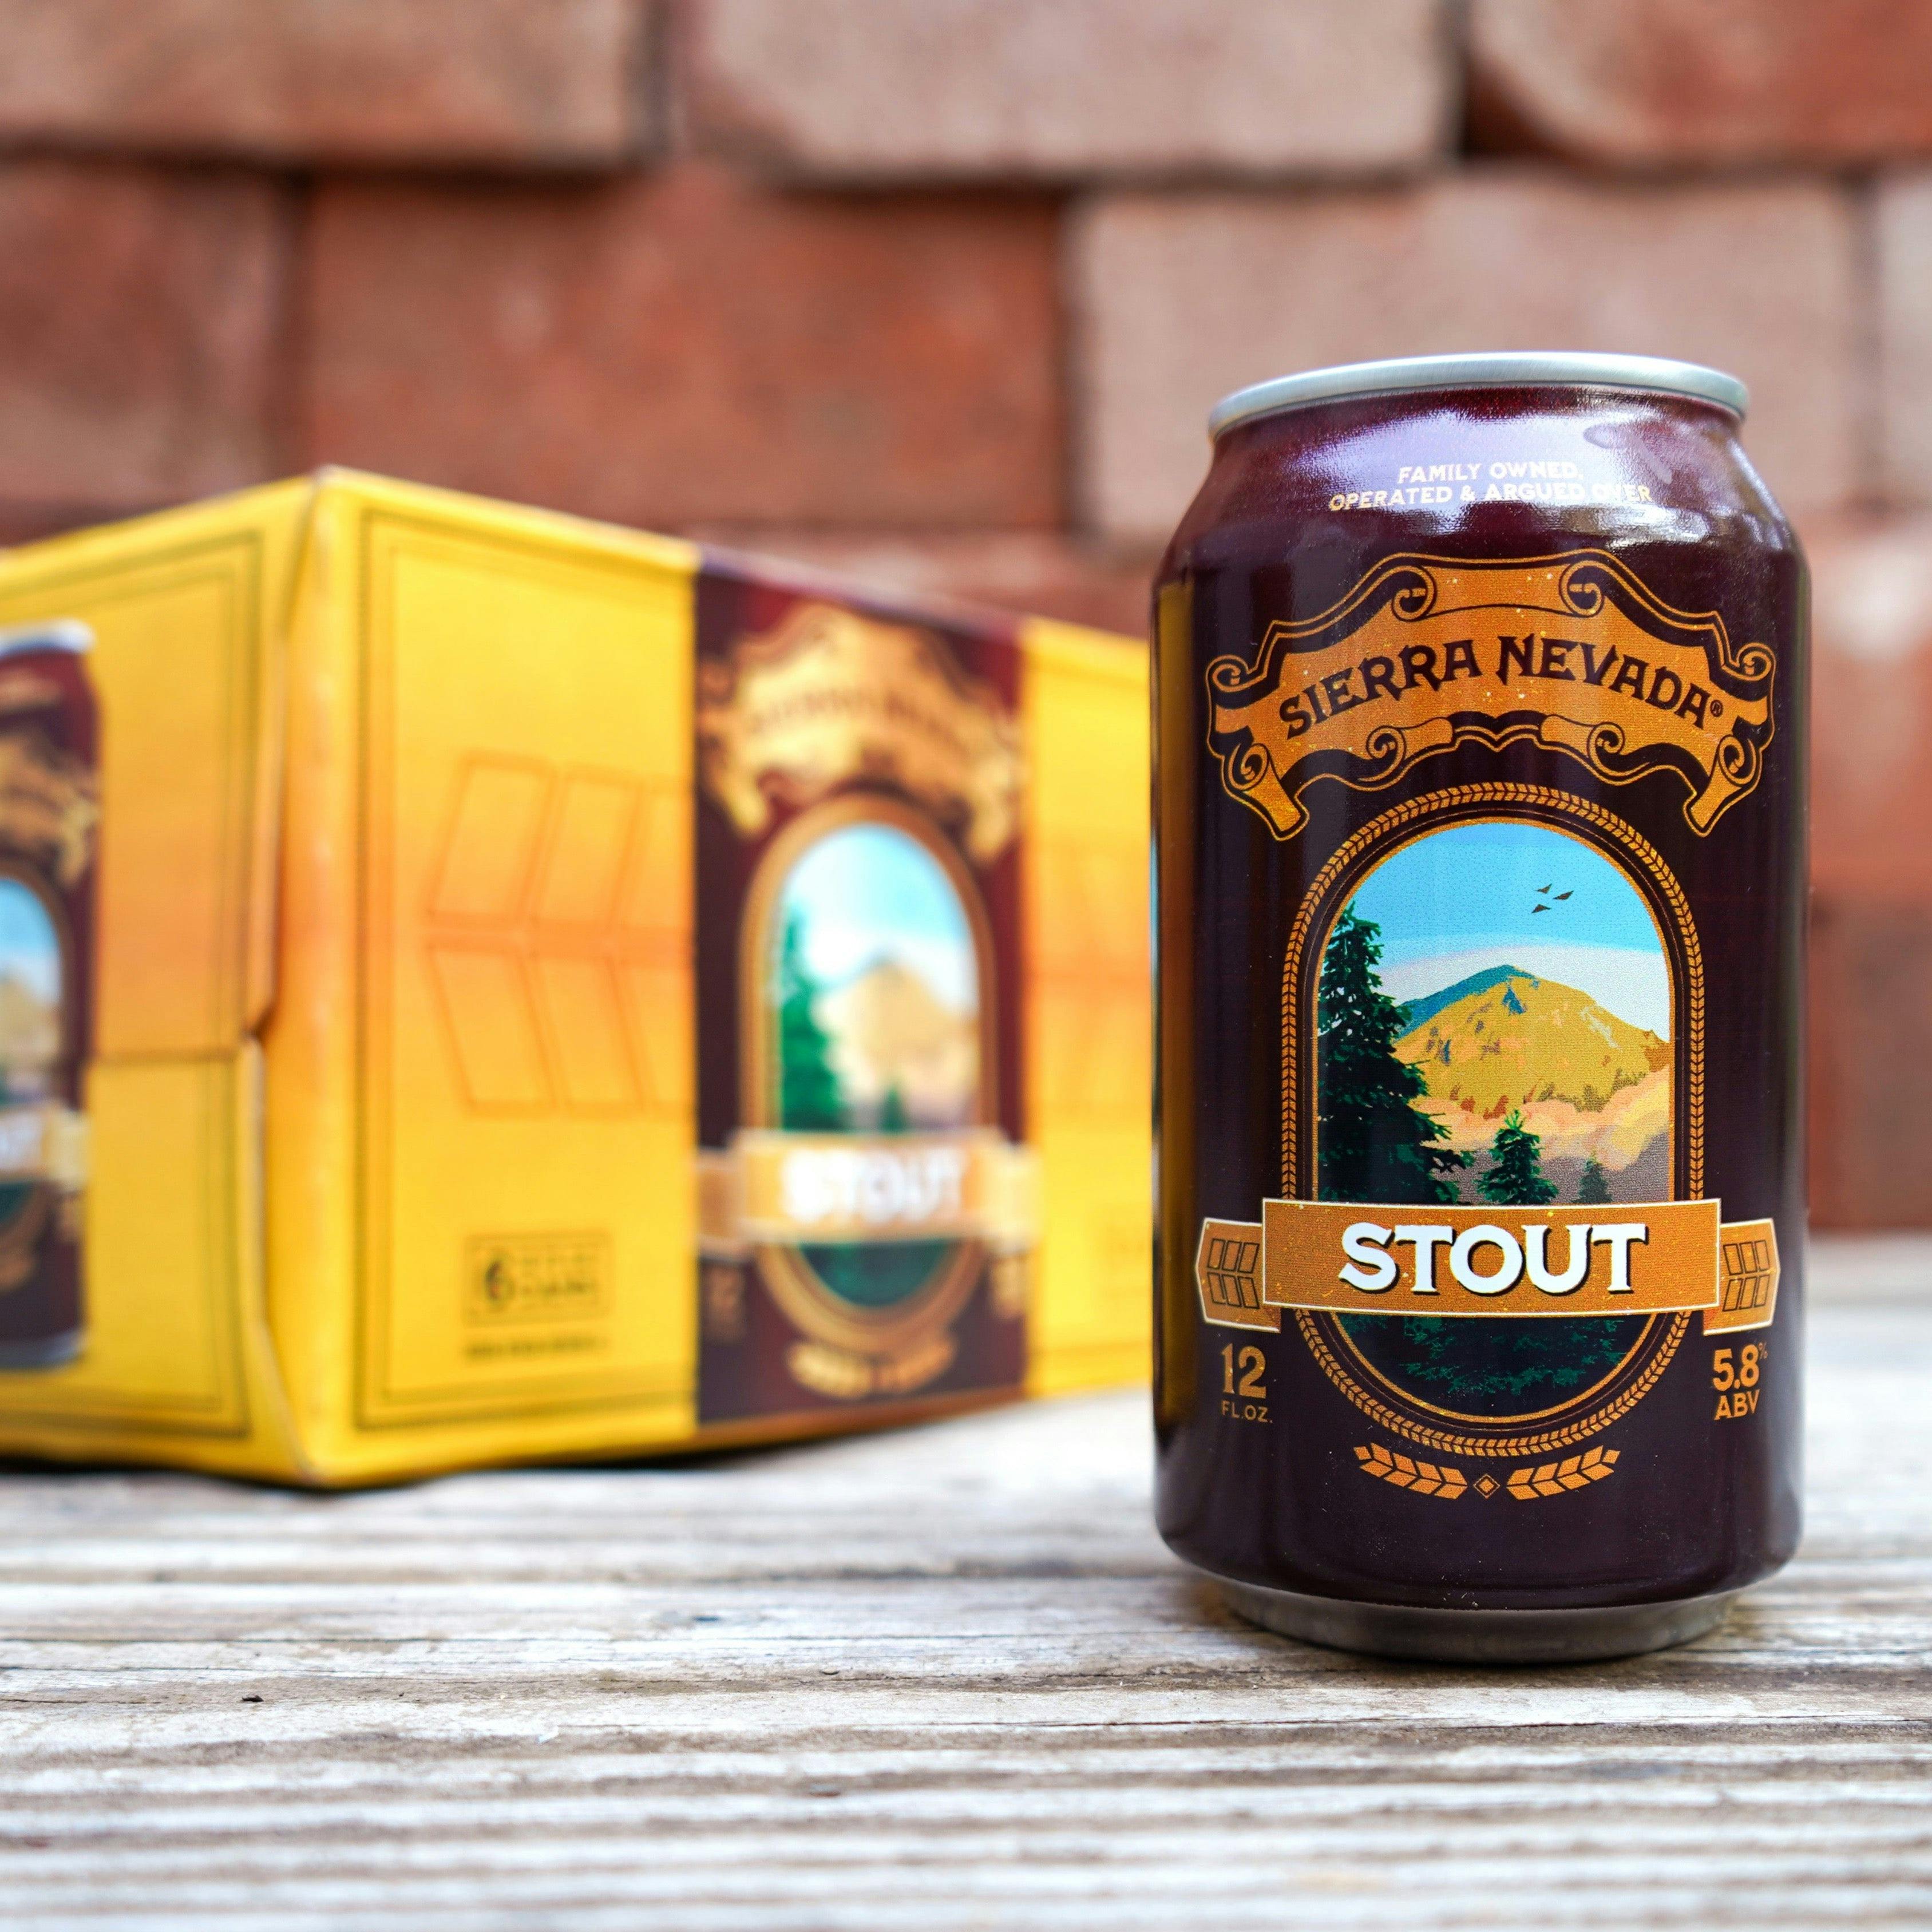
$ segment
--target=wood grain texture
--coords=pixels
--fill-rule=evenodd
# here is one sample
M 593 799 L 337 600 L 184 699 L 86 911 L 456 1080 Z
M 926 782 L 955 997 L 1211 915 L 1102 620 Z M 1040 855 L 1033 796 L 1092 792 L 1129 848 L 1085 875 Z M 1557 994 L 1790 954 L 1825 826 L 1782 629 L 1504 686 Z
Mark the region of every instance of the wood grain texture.
M 14 1473 L 0 1479 L 0 1906 L 9 1927 L 920 1928 L 1922 1925 L 1932 1918 L 1932 1270 L 1925 1245 L 1832 1249 L 1813 1328 L 1811 1528 L 1802 1558 L 1707 1640 L 1658 1658 L 1573 1670 L 1489 1674 L 1378 1664 L 1295 1646 L 1233 1622 L 1166 1557 L 1148 1524 L 1146 1406 L 1133 1394 L 1064 1401 L 891 1436 L 688 1466 L 484 1474 L 370 1496 L 316 1498 L 160 1474 Z

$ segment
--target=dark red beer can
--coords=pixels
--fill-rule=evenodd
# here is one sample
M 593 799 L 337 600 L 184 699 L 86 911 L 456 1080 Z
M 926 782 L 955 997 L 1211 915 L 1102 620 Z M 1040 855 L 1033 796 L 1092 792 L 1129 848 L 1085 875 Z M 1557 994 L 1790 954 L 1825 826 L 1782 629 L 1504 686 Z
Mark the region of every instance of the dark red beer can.
M 1238 392 L 1213 412 L 1214 463 L 1162 562 L 1156 593 L 1158 934 L 1158 1516 L 1164 1538 L 1247 1616 L 1293 1635 L 1367 1651 L 1460 1659 L 1584 1659 L 1656 1648 L 1709 1628 L 1733 1593 L 1784 1562 L 1799 1534 L 1807 638 L 1805 569 L 1791 530 L 1738 445 L 1744 386 L 1713 370 L 1639 357 L 1521 353 L 1429 358 L 1310 372 Z

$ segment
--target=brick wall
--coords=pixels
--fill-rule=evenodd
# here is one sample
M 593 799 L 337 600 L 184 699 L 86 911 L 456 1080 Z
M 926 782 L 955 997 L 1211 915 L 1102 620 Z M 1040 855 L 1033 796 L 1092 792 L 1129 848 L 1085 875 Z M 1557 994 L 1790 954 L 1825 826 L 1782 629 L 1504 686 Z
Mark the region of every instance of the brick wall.
M 649 526 L 718 536 L 902 581 L 1137 629 L 1149 559 L 1201 473 L 1204 407 L 1238 382 L 1321 360 L 1486 346 L 1617 346 L 1714 361 L 1752 384 L 1750 448 L 1802 526 L 1816 568 L 1815 1179 L 1820 1219 L 1840 1226 L 1932 1222 L 1932 8 L 1918 0 L 0 0 L 0 539 L 16 538 L 338 460 Z

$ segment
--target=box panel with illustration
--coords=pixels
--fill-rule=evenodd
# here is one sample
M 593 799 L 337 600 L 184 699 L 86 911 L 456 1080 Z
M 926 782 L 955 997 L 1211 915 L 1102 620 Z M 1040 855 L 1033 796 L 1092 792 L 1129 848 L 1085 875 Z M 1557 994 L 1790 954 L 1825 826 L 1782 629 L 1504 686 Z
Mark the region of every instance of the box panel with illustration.
M 0 579 L 0 1447 L 56 1454 L 142 1457 L 340 1484 L 484 1460 L 618 1453 L 796 1434 L 1138 1376 L 1146 1361 L 1148 1198 L 1145 657 L 1138 646 L 1058 626 L 925 608 L 667 540 L 334 472 L 10 554 Z

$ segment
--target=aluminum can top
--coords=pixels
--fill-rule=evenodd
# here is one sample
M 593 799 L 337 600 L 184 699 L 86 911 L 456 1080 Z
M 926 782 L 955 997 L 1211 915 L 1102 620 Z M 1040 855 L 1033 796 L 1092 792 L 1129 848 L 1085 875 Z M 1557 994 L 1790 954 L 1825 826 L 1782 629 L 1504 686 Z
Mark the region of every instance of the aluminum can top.
M 1246 386 L 1221 399 L 1208 416 L 1210 440 L 1240 423 L 1310 405 L 1378 394 L 1484 388 L 1571 387 L 1590 390 L 1632 390 L 1674 394 L 1714 406 L 1742 420 L 1748 408 L 1749 392 L 1740 379 L 1704 365 L 1671 359 L 1623 354 L 1535 351 L 1426 356 L 1354 363 L 1299 372 Z

